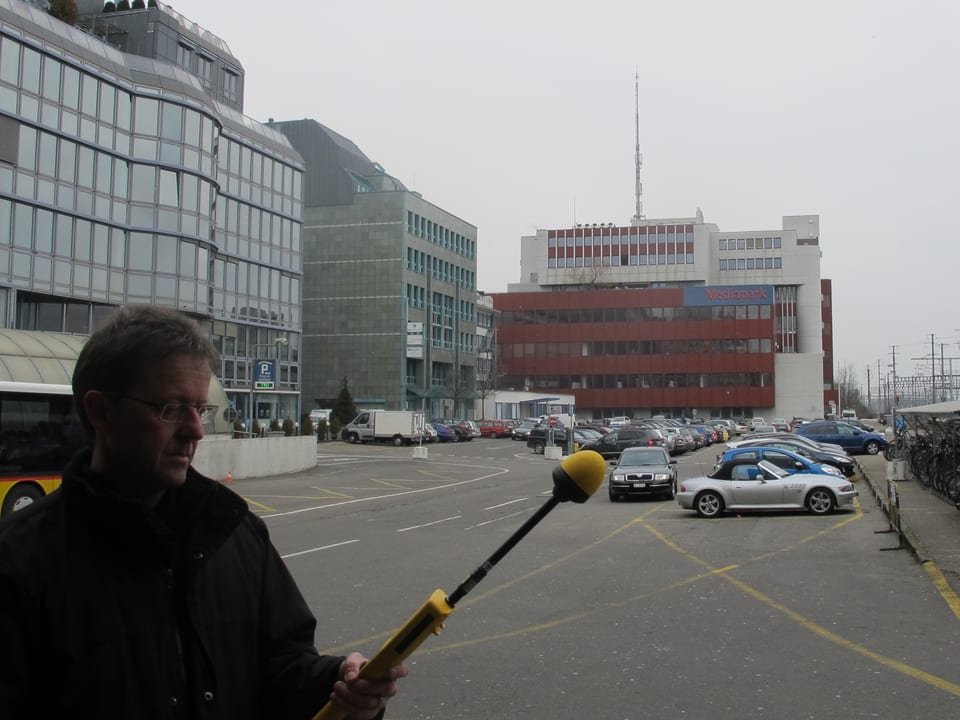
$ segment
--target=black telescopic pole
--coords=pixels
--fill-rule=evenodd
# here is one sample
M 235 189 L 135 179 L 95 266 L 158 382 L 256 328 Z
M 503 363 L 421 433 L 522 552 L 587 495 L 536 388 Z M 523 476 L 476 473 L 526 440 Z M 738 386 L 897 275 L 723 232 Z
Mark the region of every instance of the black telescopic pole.
M 516 531 L 482 564 L 447 597 L 446 601 L 452 607 L 477 585 L 498 562 L 545 517 L 561 501 L 554 495 L 532 516 Z

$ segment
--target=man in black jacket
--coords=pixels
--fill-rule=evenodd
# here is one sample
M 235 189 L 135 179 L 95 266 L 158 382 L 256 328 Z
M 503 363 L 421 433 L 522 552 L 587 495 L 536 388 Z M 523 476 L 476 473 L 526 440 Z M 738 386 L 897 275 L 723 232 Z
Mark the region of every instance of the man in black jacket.
M 231 491 L 190 467 L 208 415 L 217 411 L 207 400 L 212 370 L 218 362 L 216 350 L 194 321 L 174 310 L 150 306 L 119 308 L 85 343 L 73 375 L 74 401 L 89 445 L 66 468 L 61 489 L 0 522 L 0 717 L 9 720 L 43 717 L 115 719 L 186 718 L 307 720 L 329 700 L 355 720 L 370 720 L 383 714 L 385 699 L 393 696 L 407 666 L 395 667 L 388 678 L 372 682 L 358 677 L 363 656 L 319 656 L 314 646 L 315 620 L 269 537 L 265 524 Z

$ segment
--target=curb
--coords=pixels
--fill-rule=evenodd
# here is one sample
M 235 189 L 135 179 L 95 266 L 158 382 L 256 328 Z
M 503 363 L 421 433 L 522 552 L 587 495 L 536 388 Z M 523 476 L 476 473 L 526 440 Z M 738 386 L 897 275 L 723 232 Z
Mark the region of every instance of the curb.
M 921 564 L 929 562 L 931 559 L 917 536 L 906 522 L 901 514 L 899 520 L 899 537 L 901 545 L 910 550 Z M 876 499 L 877 503 L 883 510 L 888 519 L 888 523 L 892 529 L 893 527 L 890 517 L 889 500 L 887 496 L 885 484 L 877 484 L 861 466 L 861 475 L 867 482 Z

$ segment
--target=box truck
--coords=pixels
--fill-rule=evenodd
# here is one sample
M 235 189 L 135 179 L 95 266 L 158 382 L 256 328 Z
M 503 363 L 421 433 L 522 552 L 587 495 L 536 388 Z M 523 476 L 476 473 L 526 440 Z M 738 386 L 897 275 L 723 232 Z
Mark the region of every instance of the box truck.
M 391 442 L 396 446 L 418 442 L 423 439 L 425 421 L 423 412 L 413 411 L 369 410 L 361 413 L 342 429 L 341 437 L 350 443 L 379 442 Z

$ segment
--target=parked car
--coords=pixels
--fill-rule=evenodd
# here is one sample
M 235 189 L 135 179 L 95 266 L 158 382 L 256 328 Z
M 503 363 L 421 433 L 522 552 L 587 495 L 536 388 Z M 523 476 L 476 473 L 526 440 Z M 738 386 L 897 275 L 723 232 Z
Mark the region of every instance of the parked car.
M 763 436 L 763 440 L 776 439 L 787 440 L 803 444 L 813 449 L 835 454 L 846 455 L 846 451 L 840 446 L 835 444 L 818 442 L 799 433 L 791 432 L 789 433 L 769 433 Z M 735 447 L 737 444 L 756 441 L 758 437 L 747 434 L 738 440 L 727 443 L 728 447 Z
M 613 430 L 598 440 L 588 442 L 580 449 L 596 451 L 606 459 L 618 458 L 625 449 L 639 446 L 664 447 L 664 438 L 657 430 L 649 428 L 625 426 Z
M 604 437 L 604 434 L 594 428 L 582 426 L 577 426 L 576 431 L 582 434 L 592 443 Z
M 858 492 L 847 479 L 827 474 L 799 473 L 788 473 L 770 462 L 762 460 L 755 464 L 744 464 L 732 461 L 722 463 L 709 475 L 681 481 L 676 497 L 681 508 L 695 511 L 703 518 L 717 518 L 727 511 L 808 509 L 813 514 L 824 515 L 842 506 L 851 505 Z
M 562 447 L 565 453 L 568 447 L 567 436 L 568 429 L 562 428 L 556 428 L 536 427 L 531 430 L 528 437 L 526 445 L 530 448 L 537 454 L 543 454 L 546 446 L 552 444 Z M 574 443 L 578 445 L 578 449 L 588 444 L 590 440 L 578 430 L 574 430 Z
M 736 448 L 763 446 L 784 449 L 799 455 L 818 464 L 826 464 L 837 468 L 846 477 L 852 477 L 857 473 L 858 467 L 856 462 L 843 452 L 829 452 L 807 443 L 805 438 L 799 436 L 786 438 L 767 436 L 748 441 L 735 442 Z M 733 444 L 728 443 L 728 447 Z
M 430 422 L 443 424 L 449 427 L 457 433 L 461 442 L 465 442 L 481 436 L 479 428 L 474 421 L 457 419 L 434 419 Z
M 866 432 L 876 432 L 875 428 L 872 426 L 859 419 L 849 419 L 844 420 L 849 424 Z
M 776 428 L 771 425 L 756 425 L 747 433 L 747 437 L 756 435 L 773 433 L 777 432 Z
M 460 442 L 460 435 L 452 428 L 444 424 L 436 422 L 432 422 L 427 424 L 433 427 L 437 434 L 437 441 L 441 443 L 452 442 Z
M 761 460 L 765 460 L 790 473 L 803 472 L 818 474 L 829 474 L 842 477 L 843 473 L 835 466 L 828 464 L 819 464 L 797 453 L 786 449 L 757 445 L 728 450 L 720 456 L 718 464 L 731 462 L 743 464 L 756 464 Z
M 438 433 L 435 427 L 431 423 L 427 422 L 424 425 L 423 441 L 428 443 L 437 442 L 438 440 Z
M 702 434 L 694 430 L 689 426 L 684 426 L 679 428 L 678 428 L 681 434 L 687 437 L 688 439 L 693 445 L 692 449 L 696 450 L 705 446 L 706 442 Z
M 791 426 L 789 422 L 784 418 L 774 418 L 770 424 L 775 428 L 776 431 L 788 432 L 791 430 Z
M 672 448 L 670 451 L 671 455 L 679 455 L 695 449 L 693 443 L 690 438 L 680 432 L 679 428 L 675 427 L 662 427 L 662 432 L 671 438 Z
M 510 437 L 513 426 L 512 421 L 506 420 L 494 420 L 482 419 L 475 422 L 480 432 L 481 437 L 499 438 Z
M 633 447 L 624 449 L 608 475 L 608 489 L 610 501 L 614 502 L 626 497 L 658 495 L 666 499 L 674 499 L 677 480 L 676 460 L 670 457 L 666 450 L 658 445 L 649 447 Z
M 631 418 L 627 416 L 616 416 L 611 418 L 607 424 L 611 429 L 625 425 L 629 425 L 631 422 Z
M 524 440 L 528 439 L 530 431 L 538 425 L 537 421 L 528 419 L 522 421 L 511 429 L 511 438 L 514 440 Z
M 832 443 L 840 446 L 849 453 L 863 453 L 871 455 L 875 455 L 887 447 L 888 441 L 882 434 L 867 432 L 841 421 L 825 421 L 802 425 L 794 432 L 818 442 Z

